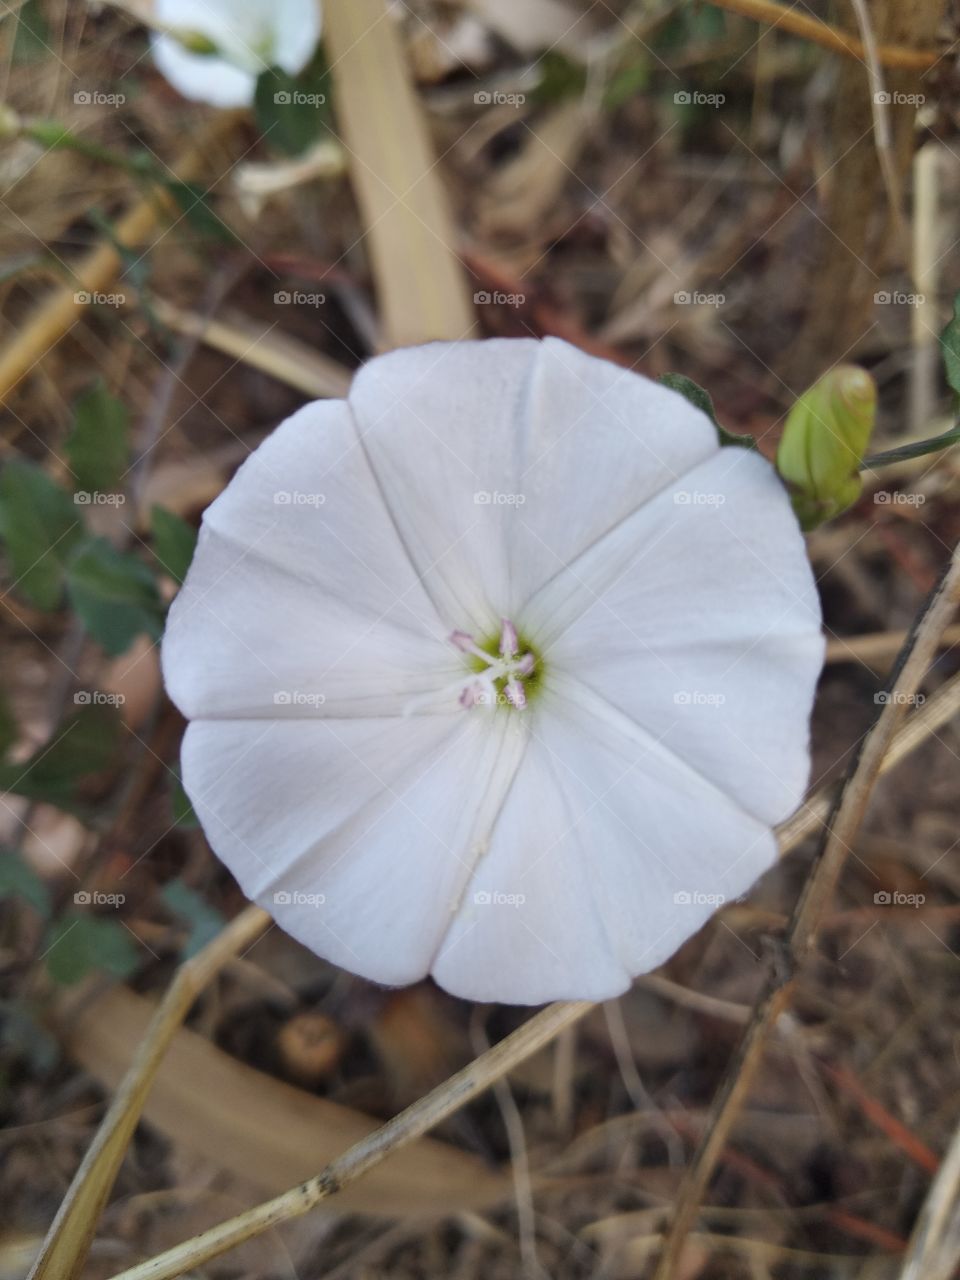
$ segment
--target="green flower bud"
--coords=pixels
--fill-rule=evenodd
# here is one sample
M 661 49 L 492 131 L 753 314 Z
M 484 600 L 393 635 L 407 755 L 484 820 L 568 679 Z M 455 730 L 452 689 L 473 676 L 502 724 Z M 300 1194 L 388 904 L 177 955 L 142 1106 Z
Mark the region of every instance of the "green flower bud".
M 863 485 L 859 470 L 875 424 L 877 394 L 874 380 L 865 370 L 853 365 L 838 365 L 821 378 L 801 396 L 789 413 L 777 454 L 777 469 L 791 490 L 794 509 L 803 528 L 809 530 L 844 511 L 857 500 Z

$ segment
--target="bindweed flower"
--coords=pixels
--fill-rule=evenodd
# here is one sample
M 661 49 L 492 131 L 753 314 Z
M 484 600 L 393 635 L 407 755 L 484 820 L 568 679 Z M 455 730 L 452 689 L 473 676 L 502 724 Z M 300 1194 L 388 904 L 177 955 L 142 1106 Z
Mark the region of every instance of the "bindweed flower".
M 161 32 L 153 37 L 152 52 L 159 71 L 186 98 L 224 108 L 252 105 L 258 76 L 273 66 L 294 75 L 301 71 L 312 58 L 319 40 L 321 25 L 319 0 L 156 0 L 152 19 Z
M 722 902 L 742 894 L 777 856 L 771 827 L 799 804 L 808 775 L 808 716 L 823 654 L 819 606 L 803 541 L 785 489 L 767 460 L 741 447 L 721 448 L 710 420 L 678 394 L 553 339 L 429 344 L 380 356 L 358 372 L 347 401 L 308 404 L 267 437 L 205 514 L 194 563 L 171 610 L 163 656 L 167 688 L 189 721 L 182 757 L 184 784 L 214 849 L 250 895 L 311 950 L 371 980 L 400 986 L 429 974 L 457 996 L 518 1003 L 613 996 L 671 955 Z

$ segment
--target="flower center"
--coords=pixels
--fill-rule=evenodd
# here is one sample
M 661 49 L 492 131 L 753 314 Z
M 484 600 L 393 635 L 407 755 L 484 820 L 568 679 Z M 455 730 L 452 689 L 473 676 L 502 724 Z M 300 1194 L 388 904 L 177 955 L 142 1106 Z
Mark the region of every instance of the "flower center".
M 475 659 L 474 674 L 463 687 L 459 700 L 464 709 L 479 706 L 496 707 L 504 704 L 522 711 L 527 705 L 531 684 L 536 680 L 538 661 L 534 652 L 519 638 L 515 625 L 508 619 L 503 619 L 500 634 L 485 644 L 479 643 L 468 632 L 454 631 L 449 638 L 454 646 Z

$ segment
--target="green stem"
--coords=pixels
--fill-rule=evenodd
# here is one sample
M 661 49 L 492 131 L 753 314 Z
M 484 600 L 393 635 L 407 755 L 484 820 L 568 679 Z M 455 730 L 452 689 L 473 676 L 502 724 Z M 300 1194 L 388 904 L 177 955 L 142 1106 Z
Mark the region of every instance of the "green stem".
M 869 456 L 860 463 L 860 470 L 868 470 L 920 457 L 934 453 L 960 442 L 960 424 L 937 436 L 926 440 L 914 442 L 894 449 Z

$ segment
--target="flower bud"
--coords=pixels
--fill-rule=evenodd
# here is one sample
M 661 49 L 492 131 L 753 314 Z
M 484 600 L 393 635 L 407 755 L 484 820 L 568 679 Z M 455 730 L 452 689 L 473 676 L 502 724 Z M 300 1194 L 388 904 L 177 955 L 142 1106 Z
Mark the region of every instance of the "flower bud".
M 777 469 L 791 490 L 794 509 L 803 529 L 809 530 L 844 511 L 858 499 L 862 485 L 860 466 L 872 433 L 876 414 L 876 386 L 870 374 L 856 366 L 847 364 L 834 367 L 803 394 L 790 411 L 777 452 Z

